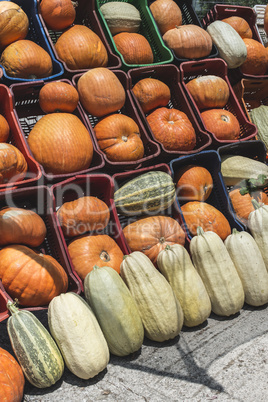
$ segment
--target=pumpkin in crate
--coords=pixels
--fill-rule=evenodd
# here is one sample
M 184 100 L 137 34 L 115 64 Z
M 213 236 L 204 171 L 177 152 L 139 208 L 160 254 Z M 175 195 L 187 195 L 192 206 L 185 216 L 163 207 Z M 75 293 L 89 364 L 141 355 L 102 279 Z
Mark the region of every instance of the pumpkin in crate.
M 0 275 L 4 288 L 13 299 L 18 299 L 20 304 L 24 306 L 40 306 L 48 304 L 52 298 L 61 293 L 67 291 L 68 285 L 68 277 L 63 267 L 51 256 L 36 252 L 28 247 L 21 245 L 11 245 L 3 248 L 0 252 Z
M 171 109 L 163 107 L 160 107 L 151 112 L 146 118 L 149 125 L 156 140 L 160 142 L 166 150 L 171 151 L 190 151 L 194 149 L 196 145 L 196 137 L 195 130 L 191 122 L 186 114 L 178 109 L 172 108 Z
M 160 216 L 152 216 L 140 219 L 125 226 L 123 232 L 130 250 L 143 252 L 155 265 L 160 251 L 165 249 L 166 246 L 172 244 L 181 244 L 183 247 L 185 243 L 185 233 L 177 220 L 171 217 L 158 215 Z
M 79 95 L 76 89 L 71 85 L 65 82 L 58 81 L 54 81 L 45 84 L 40 90 L 38 98 L 39 98 L 39 104 L 41 108 L 45 113 L 64 112 L 72 113 L 76 108 L 78 104 L 79 100 Z
M 139 10 L 132 4 L 125 2 L 108 1 L 110 2 L 102 4 L 99 9 L 103 16 L 110 31 L 112 35 L 122 32 L 138 32 L 140 28 L 141 18 Z
M 40 5 L 40 13 L 42 17 L 48 28 L 56 31 L 60 31 L 67 28 L 74 22 L 76 15 L 75 7 L 76 3 L 70 0 L 41 0 Z
M 180 8 L 176 2 L 172 0 L 156 0 L 151 3 L 149 7 L 152 14 L 159 30 L 162 36 L 169 30 L 181 25 L 182 25 L 182 13 Z
M 264 191 L 258 190 L 251 192 L 243 193 L 243 188 L 234 188 L 229 192 L 229 196 L 231 200 L 234 210 L 239 219 L 240 219 L 246 223 L 250 213 L 255 210 L 252 202 L 253 199 L 262 204 L 268 204 L 268 196 Z
M 10 44 L 18 40 L 23 39 L 27 36 L 29 28 L 29 20 L 27 15 L 19 5 L 13 2 L 9 1 L 1 1 L 0 4 L 0 51 Z
M 130 117 L 119 113 L 117 114 L 113 114 L 103 118 L 95 125 L 94 130 L 99 147 L 106 155 L 109 160 L 115 162 L 136 161 L 144 157 L 144 146 L 140 136 L 139 128 L 135 121 Z
M 24 179 L 27 171 L 28 167 L 26 160 L 24 156 L 19 149 L 11 144 L 4 143 L 0 143 L 0 184 L 20 181 Z
M 210 195 L 213 188 L 213 179 L 209 171 L 205 168 L 201 166 L 193 165 L 186 165 L 175 172 L 174 179 L 176 186 L 176 193 L 179 200 L 182 201 L 188 200 L 189 201 L 205 201 Z
M 87 27 L 83 25 L 74 25 L 62 33 L 55 44 L 55 49 L 60 59 L 66 63 L 67 67 L 71 70 L 89 69 L 99 67 L 106 67 L 108 63 L 108 53 L 103 43 L 97 34 Z
M 147 113 L 158 107 L 162 106 L 166 106 L 169 102 L 171 97 L 171 93 L 169 87 L 165 83 L 158 79 L 152 78 L 145 78 L 140 80 L 134 85 L 132 89 L 134 94 L 138 101 L 144 113 Z
M 2 115 L 0 115 L 0 142 L 7 142 L 10 132 L 10 128 L 8 123 L 4 116 Z
M 209 204 L 205 202 L 195 201 L 190 201 L 181 206 L 181 210 L 187 226 L 190 232 L 194 237 L 197 233 L 197 228 L 201 227 L 205 232 L 210 231 L 217 233 L 219 237 L 223 240 L 231 233 L 231 228 L 229 222 L 222 212 L 214 206 Z
M 12 355 L 6 350 L 0 347 L 0 374 L 1 372 L 0 381 L 0 400 L 9 402 L 20 402 L 23 400 L 23 396 L 25 381 L 24 375 L 20 365 Z
M 154 59 L 153 51 L 149 42 L 144 36 L 138 33 L 121 32 L 117 34 L 113 37 L 114 42 L 117 49 L 121 54 L 126 64 L 149 64 L 153 63 Z
M 268 205 L 263 204 L 259 203 L 255 200 L 251 200 L 254 206 L 254 210 L 249 214 L 248 221 L 248 227 L 252 236 L 253 236 L 261 252 L 264 261 L 268 272 L 268 250 L 267 246 L 268 236 Z
M 206 129 L 214 134 L 217 139 L 226 141 L 231 140 L 238 140 L 240 133 L 240 126 L 239 122 L 237 118 L 234 114 L 227 110 L 223 109 L 207 109 L 200 114 Z
M 240 67 L 242 74 L 259 75 L 263 75 L 267 74 L 268 70 L 268 52 L 264 45 L 257 40 L 245 38 L 244 40 L 247 50 L 247 55 L 246 59 Z
M 223 22 L 227 23 L 233 27 L 238 33 L 241 37 L 242 39 L 246 38 L 250 38 L 251 39 L 253 34 L 249 24 L 245 19 L 239 16 L 234 16 L 236 15 L 222 19 Z

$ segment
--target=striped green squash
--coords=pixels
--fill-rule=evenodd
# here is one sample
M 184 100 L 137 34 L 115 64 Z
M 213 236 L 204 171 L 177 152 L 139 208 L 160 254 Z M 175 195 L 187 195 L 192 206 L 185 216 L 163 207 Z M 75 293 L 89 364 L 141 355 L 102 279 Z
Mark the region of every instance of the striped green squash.
M 175 186 L 171 176 L 167 173 L 160 171 L 151 171 L 140 175 L 130 180 L 126 183 L 114 193 L 114 200 L 117 210 L 120 214 L 128 216 L 141 214 L 153 211 L 159 213 L 169 207 L 175 201 Z
M 12 312 L 7 322 L 7 327 L 8 333 L 13 350 L 17 358 L 28 381 L 36 387 L 41 388 L 49 387 L 56 383 L 63 375 L 64 367 L 64 362 L 61 354 L 55 342 L 52 337 L 43 325 L 31 311 L 20 310 L 9 300 L 6 307 Z

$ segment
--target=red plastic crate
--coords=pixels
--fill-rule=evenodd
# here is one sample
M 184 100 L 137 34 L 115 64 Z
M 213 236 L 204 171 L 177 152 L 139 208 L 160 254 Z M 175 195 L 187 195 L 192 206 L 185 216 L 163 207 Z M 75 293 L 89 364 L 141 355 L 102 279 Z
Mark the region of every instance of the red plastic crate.
M 121 70 L 113 70 L 113 72 L 117 77 L 125 89 L 126 91 L 126 100 L 124 106 L 117 112 L 128 116 L 134 120 L 139 127 L 140 137 L 144 146 L 144 157 L 136 161 L 114 162 L 109 160 L 104 152 L 99 147 L 94 131 L 94 126 L 102 119 L 95 116 L 91 115 L 82 107 L 88 127 L 92 131 L 96 147 L 102 155 L 105 162 L 105 170 L 108 174 L 111 171 L 125 171 L 139 168 L 153 164 L 155 160 L 160 156 L 161 149 L 157 141 L 151 139 L 147 132 L 146 128 L 141 119 L 138 112 L 133 103 L 130 95 L 127 89 L 129 85 L 127 74 Z M 83 74 L 79 74 L 74 76 L 72 81 L 75 88 L 79 79 Z
M 248 120 L 239 103 L 236 97 L 227 75 L 227 64 L 221 59 L 216 58 L 214 59 L 208 59 L 198 62 L 188 62 L 182 63 L 180 67 L 181 75 L 181 80 L 183 88 L 190 102 L 200 124 L 210 135 L 212 139 L 212 146 L 216 148 L 221 145 L 252 139 L 254 139 L 257 133 L 257 127 Z M 230 93 L 229 100 L 224 108 L 236 116 L 240 125 L 240 135 L 238 140 L 221 140 L 216 138 L 213 132 L 208 131 L 201 117 L 201 113 L 189 91 L 186 86 L 187 82 L 200 76 L 204 76 L 207 75 L 215 75 L 220 77 L 225 80 L 228 85 Z
M 116 69 L 121 68 L 122 64 L 120 57 L 113 52 L 112 51 L 110 45 L 109 45 L 95 11 L 94 4 L 94 0 L 80 0 L 77 2 L 76 13 L 76 17 L 73 25 L 82 25 L 86 26 L 99 36 L 107 51 L 108 57 L 108 63 L 107 68 L 112 69 Z M 56 58 L 63 64 L 65 72 L 65 76 L 70 79 L 74 74 L 78 74 L 87 71 L 87 69 L 73 70 L 69 69 L 64 61 L 60 59 L 54 46 L 57 41 L 59 37 L 64 31 L 56 31 L 48 29 L 42 17 L 40 10 L 40 6 L 41 0 L 34 0 L 38 2 L 37 3 L 38 15 L 40 19 L 42 25 L 47 38 L 54 53 Z
M 0 322 L 8 318 L 9 317 L 9 313 L 7 308 L 6 306 L 9 299 L 6 294 L 1 288 L 0 290 Z
M 12 95 L 8 87 L 4 84 L 0 84 L 0 114 L 4 116 L 8 123 L 10 128 L 10 134 L 7 142 L 15 146 L 21 151 L 25 158 L 28 165 L 28 170 L 25 177 L 22 181 L 6 183 L 7 184 L 0 184 L 0 191 L 4 190 L 11 187 L 15 188 L 27 186 L 36 184 L 41 177 L 42 173 L 38 163 L 34 159 L 30 154 L 26 145 L 21 131 L 13 112 L 13 102 Z
M 128 71 L 129 83 L 129 91 L 132 97 L 133 107 L 136 107 L 141 117 L 143 124 L 153 140 L 159 144 L 161 148 L 161 154 L 158 161 L 165 162 L 183 155 L 192 154 L 199 152 L 210 146 L 212 141 L 210 136 L 201 128 L 183 90 L 180 80 L 180 70 L 174 65 L 161 65 L 153 68 L 147 67 L 132 69 Z M 166 149 L 163 144 L 156 140 L 154 135 L 147 121 L 146 116 L 148 115 L 143 112 L 139 103 L 132 89 L 137 82 L 145 78 L 153 78 L 158 79 L 166 84 L 170 89 L 171 95 L 171 99 L 167 107 L 177 109 L 185 113 L 191 122 L 195 130 L 197 140 L 195 148 L 190 151 L 171 151 Z
M 44 254 L 50 255 L 58 261 L 65 270 L 68 276 L 68 290 L 79 294 L 81 293 L 82 283 L 80 279 L 72 269 L 67 257 L 66 247 L 62 242 L 57 226 L 52 207 L 52 196 L 48 187 L 44 186 L 37 186 L 33 187 L 29 187 L 21 189 L 10 190 L 0 193 L 0 209 L 7 207 L 14 207 L 28 209 L 37 213 L 44 220 L 47 230 L 47 235 L 44 242 L 39 247 L 34 248 Z M 26 306 L 21 309 L 34 310 L 39 310 L 47 308 L 47 306 L 37 307 Z M 7 294 L 1 281 L 0 279 L 0 289 Z M 9 296 L 8 296 L 11 300 L 13 299 Z
M 79 175 L 53 185 L 51 188 L 53 199 L 53 210 L 58 232 L 60 233 L 61 240 L 64 245 L 70 264 L 74 272 L 75 272 L 67 247 L 70 240 L 75 238 L 65 238 L 60 225 L 56 212 L 59 207 L 65 202 L 69 202 L 84 196 L 94 196 L 105 202 L 108 206 L 110 211 L 110 219 L 108 225 L 102 232 L 97 234 L 106 234 L 114 239 L 124 254 L 128 254 L 129 252 L 125 242 L 116 212 L 113 199 L 111 199 L 111 194 L 113 194 L 113 182 L 110 176 L 105 174 L 91 174 L 89 175 Z
M 45 82 L 41 80 L 40 81 L 10 85 L 10 91 L 13 97 L 14 111 L 18 126 L 23 134 L 24 142 L 30 155 L 32 154 L 27 142 L 28 135 L 38 120 L 45 115 L 45 114 L 40 107 L 38 99 L 39 93 Z M 88 169 L 78 172 L 62 174 L 52 174 L 46 173 L 42 165 L 39 164 L 45 183 L 51 183 L 56 182 L 73 176 L 78 173 L 87 173 L 101 169 L 104 165 L 104 159 L 96 147 L 93 135 L 86 123 L 80 104 L 79 103 L 74 113 L 88 129 L 93 145 L 93 158 L 90 166 Z M 66 80 L 58 80 L 69 84 L 72 85 L 70 81 Z

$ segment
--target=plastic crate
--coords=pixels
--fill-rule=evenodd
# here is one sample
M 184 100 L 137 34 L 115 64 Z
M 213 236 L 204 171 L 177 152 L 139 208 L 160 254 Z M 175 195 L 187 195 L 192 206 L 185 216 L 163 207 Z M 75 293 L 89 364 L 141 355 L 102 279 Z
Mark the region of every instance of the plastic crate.
M 199 27 L 203 28 L 202 24 L 194 9 L 192 4 L 192 0 L 184 0 L 186 1 L 178 0 L 173 0 L 179 7 L 181 11 L 182 15 L 182 25 L 187 25 L 191 24 L 199 26 Z M 184 62 L 190 60 L 184 58 L 180 58 L 175 55 L 174 51 L 170 49 L 172 53 L 174 58 L 173 63 L 174 63 L 179 66 L 181 62 Z M 205 58 L 209 58 L 218 57 L 218 52 L 217 48 L 213 43 L 212 48 L 210 54 Z M 150 6 L 155 0 L 148 0 L 148 6 Z M 198 59 L 190 59 L 192 60 L 200 60 L 200 58 Z
M 107 51 L 108 57 L 108 63 L 107 68 L 112 69 L 121 68 L 122 64 L 119 56 L 113 52 L 106 38 L 93 6 L 94 0 L 79 0 L 77 3 L 76 12 L 76 16 L 74 24 L 78 25 L 82 25 L 86 26 L 99 36 Z M 38 15 L 40 19 L 42 26 L 47 38 L 56 58 L 61 62 L 64 67 L 65 77 L 71 79 L 72 75 L 81 73 L 87 71 L 87 69 L 73 70 L 70 69 L 63 60 L 60 59 L 55 48 L 55 44 L 60 36 L 64 31 L 56 31 L 48 29 L 42 17 L 40 10 L 40 6 L 41 0 L 34 0 L 37 5 Z
M 94 5 L 93 6 L 96 11 L 98 17 L 101 24 L 106 37 L 113 51 L 121 58 L 122 64 L 122 69 L 126 71 L 131 68 L 140 67 L 148 65 L 153 66 L 160 64 L 165 64 L 173 62 L 173 55 L 169 48 L 165 45 L 154 20 L 150 11 L 146 0 L 118 0 L 120 1 L 129 3 L 133 5 L 137 8 L 140 13 L 141 18 L 141 22 L 140 29 L 138 33 L 144 36 L 148 41 L 152 49 L 154 57 L 154 62 L 151 64 L 129 64 L 125 62 L 123 57 L 121 53 L 117 50 L 113 37 L 100 9 L 102 5 L 110 1 L 111 0 L 93 0 Z
M 9 313 L 7 308 L 6 306 L 9 299 L 6 294 L 6 292 L 5 292 L 0 289 L 0 322 L 8 318 L 9 317 Z
M 213 59 L 207 59 L 197 62 L 188 62 L 182 63 L 180 67 L 181 75 L 181 80 L 183 88 L 192 106 L 201 127 L 209 133 L 212 139 L 212 146 L 215 148 L 228 143 L 234 143 L 239 141 L 243 141 L 255 138 L 257 131 L 257 127 L 248 120 L 239 103 L 235 95 L 227 75 L 227 65 L 222 59 L 217 58 Z M 187 82 L 200 76 L 204 76 L 207 75 L 215 75 L 220 77 L 225 80 L 228 85 L 230 93 L 229 100 L 224 108 L 236 116 L 240 125 L 240 134 L 238 140 L 223 140 L 217 139 L 213 133 L 207 130 L 201 117 L 201 113 L 189 91 L 186 86 Z
M 268 45 L 268 37 L 264 29 L 264 14 L 266 6 L 267 5 L 258 5 L 260 4 L 253 6 L 253 9 L 256 14 L 256 29 L 260 37 L 262 43 L 266 48 Z
M 73 271 L 69 263 L 67 256 L 66 249 L 60 238 L 52 208 L 52 197 L 49 188 L 45 186 L 36 186 L 20 189 L 16 189 L 12 191 L 9 190 L 4 193 L 0 193 L 0 209 L 1 209 L 7 206 L 28 209 L 34 211 L 44 220 L 47 230 L 47 235 L 44 242 L 39 247 L 35 247 L 36 250 L 44 254 L 50 255 L 58 261 L 65 270 L 68 276 L 68 290 L 79 294 L 81 293 L 82 283 L 78 276 Z M 33 310 L 40 310 L 48 307 L 47 306 L 35 307 L 28 306 L 26 307 L 22 306 L 22 309 Z M 1 281 L 0 279 L 0 289 L 7 294 Z M 9 296 L 8 296 L 11 301 L 13 299 Z
M 14 99 L 14 114 L 21 131 L 23 134 L 24 141 L 30 154 L 32 154 L 27 142 L 28 135 L 38 120 L 44 116 L 45 114 L 40 107 L 38 99 L 41 88 L 45 85 L 44 81 L 39 81 L 32 83 L 21 83 L 10 85 L 10 91 Z M 90 167 L 84 171 L 62 174 L 50 174 L 46 173 L 42 165 L 39 165 L 42 172 L 45 183 L 51 183 L 62 180 L 73 176 L 77 173 L 88 173 L 100 169 L 104 166 L 104 161 L 102 156 L 96 148 L 93 136 L 86 124 L 83 112 L 79 103 L 73 114 L 77 116 L 87 128 L 91 137 L 93 145 L 93 158 Z M 72 85 L 70 81 L 64 80 L 58 80 Z
M 159 143 L 161 149 L 161 153 L 158 162 L 166 162 L 183 155 L 196 153 L 210 146 L 211 142 L 211 138 L 200 126 L 190 105 L 182 88 L 180 81 L 180 73 L 178 68 L 174 65 L 163 65 L 153 67 L 155 68 L 145 67 L 128 70 L 129 84 L 129 91 L 131 94 L 133 104 L 137 109 L 142 119 L 143 124 L 153 140 Z M 195 130 L 197 140 L 195 148 L 191 151 L 171 151 L 166 149 L 163 144 L 156 140 L 154 135 L 147 121 L 146 116 L 148 115 L 143 112 L 139 103 L 132 90 L 133 86 L 140 80 L 146 78 L 154 78 L 160 80 L 170 87 L 171 99 L 167 107 L 177 109 L 185 113 L 191 122 Z
M 42 177 L 42 173 L 38 163 L 30 156 L 29 152 L 24 140 L 20 129 L 13 112 L 13 101 L 11 93 L 8 87 L 4 84 L 0 84 L 0 114 L 4 116 L 8 123 L 10 128 L 10 134 L 8 139 L 8 143 L 12 144 L 18 148 L 24 156 L 28 166 L 28 170 L 25 177 L 22 181 L 6 183 L 7 184 L 0 184 L 0 192 L 5 190 L 11 187 L 21 187 L 33 185 L 37 183 Z
M 53 70 L 51 75 L 42 79 L 45 81 L 57 79 L 63 76 L 64 72 L 63 66 L 55 57 L 46 36 L 39 18 L 37 14 L 37 10 L 35 1 L 31 0 L 13 0 L 13 2 L 19 5 L 27 15 L 29 20 L 29 30 L 26 39 L 30 40 L 34 42 L 46 50 L 50 56 L 52 60 Z M 12 77 L 8 75 L 3 67 L 2 83 L 9 85 L 16 82 L 37 81 L 34 79 L 26 79 L 22 78 Z
M 63 203 L 72 201 L 83 196 L 93 196 L 103 201 L 108 205 L 110 212 L 110 219 L 107 227 L 100 232 L 99 230 L 97 234 L 104 234 L 108 235 L 114 239 L 124 254 L 128 254 L 129 252 L 125 242 L 115 209 L 114 202 L 111 198 L 111 193 L 113 193 L 113 183 L 111 177 L 105 174 L 94 174 L 90 175 L 80 175 L 61 182 L 54 185 L 51 188 L 53 199 L 53 208 L 56 224 L 61 237 L 61 240 L 65 247 L 69 262 L 75 272 L 67 247 L 70 241 L 75 238 L 65 238 L 60 226 L 60 225 L 56 212 Z
M 207 169 L 211 174 L 213 181 L 213 188 L 209 197 L 205 202 L 213 206 L 221 212 L 227 219 L 232 229 L 235 228 L 240 231 L 244 230 L 244 226 L 235 218 L 235 214 L 225 185 L 221 173 L 221 161 L 218 152 L 214 150 L 207 150 L 194 155 L 185 156 L 171 161 L 169 165 L 170 167 L 173 179 L 175 180 L 177 172 L 184 167 L 191 165 L 201 166 Z M 177 202 L 182 215 L 183 215 L 180 207 L 189 201 L 179 197 L 177 192 Z M 185 225 L 185 229 L 190 239 L 192 238 L 191 234 L 186 224 Z
M 84 112 L 86 121 L 88 126 L 92 132 L 95 141 L 96 147 L 102 155 L 105 162 L 105 170 L 108 174 L 111 171 L 123 171 L 136 169 L 145 166 L 152 165 L 154 161 L 160 156 L 161 149 L 157 142 L 150 138 L 137 110 L 133 104 L 131 97 L 128 91 L 126 89 L 126 100 L 124 106 L 117 112 L 128 116 L 133 119 L 136 123 L 138 125 L 141 139 L 144 145 L 144 157 L 136 161 L 118 162 L 114 162 L 109 160 L 104 152 L 100 148 L 97 141 L 96 137 L 94 133 L 94 126 L 102 119 L 95 116 L 91 115 L 82 107 Z M 118 78 L 125 89 L 129 88 L 128 87 L 128 78 L 125 72 L 121 70 L 113 70 L 113 72 Z M 79 74 L 74 76 L 72 81 L 74 86 L 77 86 L 77 83 L 82 74 Z

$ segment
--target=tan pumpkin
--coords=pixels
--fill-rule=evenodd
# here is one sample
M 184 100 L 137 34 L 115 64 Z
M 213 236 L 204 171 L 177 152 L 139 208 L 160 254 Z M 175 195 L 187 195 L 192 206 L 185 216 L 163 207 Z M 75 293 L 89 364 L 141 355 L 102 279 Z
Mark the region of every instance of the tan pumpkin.
M 268 205 L 268 198 L 267 194 L 263 191 L 255 191 L 251 193 L 241 194 L 240 188 L 234 188 L 229 192 L 229 196 L 231 200 L 234 210 L 239 219 L 240 219 L 246 223 L 250 213 L 255 210 L 254 205 L 253 207 L 252 200 L 254 199 L 259 203 Z
M 4 68 L 7 75 L 11 77 L 31 79 L 48 77 L 52 75 L 53 69 L 52 59 L 47 51 L 40 46 L 34 42 L 30 40 L 22 39 L 14 42 L 5 48 L 1 55 L 0 63 Z
M 268 35 L 268 4 L 267 4 L 264 11 L 264 29 L 267 35 Z
M 29 28 L 29 20 L 27 15 L 18 4 L 10 1 L 1 1 L 0 4 L 0 51 L 10 44 L 18 40 L 23 39 L 27 36 Z
M 236 15 L 222 19 L 222 21 L 227 23 L 233 27 L 238 33 L 241 37 L 242 39 L 246 38 L 250 38 L 251 39 L 253 34 L 249 24 L 245 19 L 239 16 L 234 16 Z
M 121 53 L 125 63 L 130 64 L 150 64 L 154 62 L 154 58 L 153 51 L 149 42 L 144 36 L 138 33 L 121 32 L 121 33 L 115 35 L 113 38 L 115 45 L 119 53 Z
M 179 201 L 205 201 L 210 195 L 213 188 L 213 179 L 209 171 L 204 167 L 191 164 L 183 167 L 176 171 L 174 176 L 174 180 L 176 184 L 176 193 Z
M 87 112 L 98 117 L 102 117 L 108 114 L 116 112 L 124 106 L 126 97 L 125 89 L 114 72 L 104 67 L 99 67 L 88 71 L 81 76 L 78 81 L 77 86 L 80 101 Z
M 87 27 L 83 25 L 74 25 L 62 33 L 55 44 L 55 49 L 60 59 L 64 62 L 70 70 L 75 70 L 88 69 L 98 67 L 106 67 L 108 63 L 108 53 L 103 43 L 97 34 Z
M 46 173 L 59 174 L 71 173 L 89 168 L 93 155 L 93 144 L 89 133 L 85 126 L 78 117 L 70 113 L 52 113 L 44 116 L 38 121 L 30 132 L 27 140 L 32 153 L 34 157 L 43 167 Z
M 163 39 L 165 43 L 168 47 L 174 51 L 175 55 L 179 58 L 193 59 L 207 57 L 211 52 L 213 43 L 210 35 L 202 28 L 197 25 L 189 24 L 185 24 L 174 28 L 169 30 L 163 35 Z
M 156 0 L 151 3 L 149 7 L 152 14 L 162 36 L 169 30 L 181 25 L 182 25 L 182 15 L 181 10 L 179 6 L 175 1 L 171 0 Z
M 94 130 L 100 149 L 104 152 L 109 160 L 115 162 L 136 161 L 144 157 L 144 146 L 140 136 L 139 127 L 133 119 L 123 114 L 112 114 L 104 118 L 95 125 Z
M 79 100 L 79 95 L 76 89 L 71 85 L 65 82 L 57 81 L 51 81 L 53 82 L 46 83 L 41 89 L 39 93 L 39 104 L 41 108 L 45 113 L 64 112 L 72 113 L 76 108 L 78 104 Z
M 83 234 L 88 231 L 100 231 L 104 229 L 107 225 L 109 221 L 110 217 L 110 213 L 109 208 L 105 202 L 93 196 L 84 196 L 69 202 L 65 202 L 57 211 L 57 216 L 62 230 L 65 236 L 72 237 Z
M 169 108 L 162 107 L 156 109 L 147 116 L 147 121 L 156 140 L 163 144 L 166 149 L 170 151 L 190 151 L 194 149 L 196 145 L 196 137 L 195 130 L 191 122 L 185 113 L 177 109 L 173 108 L 169 109 Z
M 68 277 L 63 267 L 51 256 L 36 252 L 26 246 L 20 245 L 11 245 L 4 248 L 0 252 L 0 275 L 4 288 L 12 298 L 17 298 L 22 306 L 41 306 L 47 304 L 56 296 L 67 291 L 68 285 Z
M 267 74 L 268 70 L 268 54 L 267 50 L 262 43 L 254 39 L 243 39 L 247 49 L 247 56 L 245 61 L 240 67 L 240 69 L 243 74 L 258 75 L 263 75 Z
M 48 28 L 56 31 L 60 31 L 67 28 L 74 22 L 76 15 L 75 6 L 75 2 L 68 0 L 41 0 L 40 5 L 40 13 L 42 17 Z
M 217 139 L 222 140 L 238 140 L 240 135 L 240 125 L 238 120 L 235 115 L 227 110 L 221 109 L 210 109 L 202 112 L 201 117 L 205 126 L 207 130 L 213 133 Z
M 138 32 L 140 28 L 141 18 L 139 10 L 132 4 L 128 2 L 109 1 L 102 4 L 99 8 L 99 10 L 103 17 L 112 35 L 122 32 Z
M 171 96 L 170 88 L 165 83 L 158 79 L 152 78 L 145 78 L 140 80 L 133 86 L 132 90 L 134 94 L 139 102 L 142 109 L 144 113 L 147 113 L 158 107 L 162 106 L 166 106 L 170 100 Z
M 195 201 L 191 201 L 181 206 L 181 210 L 187 226 L 190 232 L 194 237 L 197 233 L 197 228 L 200 226 L 205 232 L 210 231 L 217 233 L 219 237 L 223 240 L 231 233 L 231 228 L 229 222 L 222 212 L 213 206 L 205 202 Z
M 19 149 L 11 144 L 4 143 L 0 143 L 0 184 L 20 181 L 24 179 L 28 169 L 28 165 L 24 156 Z
M 9 136 L 10 130 L 10 129 L 9 125 L 7 121 L 3 115 L 0 115 L 0 142 L 7 142 Z
M 20 365 L 14 357 L 6 350 L 0 347 L 0 374 L 1 372 L 0 381 L 0 400 L 8 402 L 21 402 L 23 399 L 23 397 L 25 382 L 24 374 Z
M 72 261 L 75 270 L 81 279 L 84 280 L 87 274 L 92 271 L 94 266 L 103 267 L 108 265 L 119 273 L 120 271 L 120 265 L 123 260 L 123 254 L 120 248 L 113 238 L 108 235 L 101 234 L 97 235 L 85 235 L 73 240 L 68 246 L 68 251 Z
M 185 234 L 178 221 L 170 217 L 158 215 L 160 216 L 152 216 L 138 220 L 124 227 L 123 232 L 130 250 L 143 252 L 155 265 L 160 251 L 165 249 L 166 245 L 177 244 L 185 245 Z

